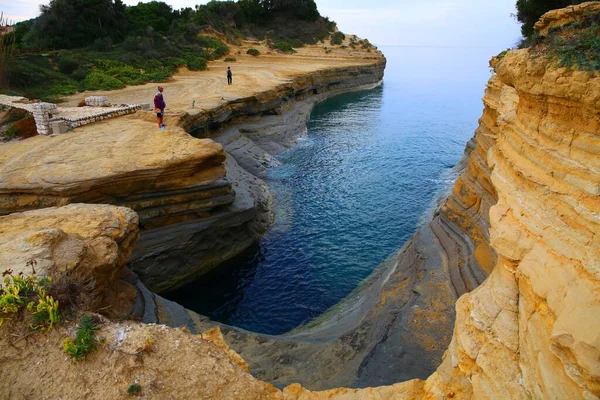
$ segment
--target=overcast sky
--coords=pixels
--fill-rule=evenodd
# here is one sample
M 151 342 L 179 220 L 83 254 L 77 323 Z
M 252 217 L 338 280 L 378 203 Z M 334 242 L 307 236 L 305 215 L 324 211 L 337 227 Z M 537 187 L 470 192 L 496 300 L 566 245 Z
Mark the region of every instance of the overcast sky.
M 337 22 L 340 30 L 367 38 L 376 45 L 429 46 L 457 46 L 506 48 L 515 43 L 520 36 L 518 24 L 510 15 L 514 10 L 515 0 L 316 0 L 320 13 Z M 0 10 L 14 22 L 25 20 L 37 16 L 39 12 L 39 5 L 50 2 L 41 0 L 0 0 Z M 175 8 L 192 7 L 196 4 L 203 4 L 209 1 L 187 0 L 165 0 Z M 124 0 L 126 4 L 132 5 L 137 4 L 138 0 Z

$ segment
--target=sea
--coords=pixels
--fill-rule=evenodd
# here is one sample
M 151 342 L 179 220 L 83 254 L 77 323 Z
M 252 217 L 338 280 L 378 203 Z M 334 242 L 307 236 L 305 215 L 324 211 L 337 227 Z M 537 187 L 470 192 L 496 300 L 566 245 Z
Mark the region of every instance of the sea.
M 456 178 L 455 166 L 462 157 L 467 141 L 473 136 L 483 109 L 481 99 L 490 76 L 489 59 L 503 49 L 454 47 L 380 47 L 388 60 L 383 84 L 375 89 L 339 95 L 315 106 L 308 124 L 308 134 L 295 146 L 277 155 L 281 165 L 269 171 L 267 181 L 274 195 L 275 223 L 258 244 L 213 272 L 165 296 L 187 308 L 220 322 L 255 332 L 277 335 L 290 331 L 314 319 L 346 297 L 385 260 L 400 249 L 414 233 L 440 194 L 448 191 Z

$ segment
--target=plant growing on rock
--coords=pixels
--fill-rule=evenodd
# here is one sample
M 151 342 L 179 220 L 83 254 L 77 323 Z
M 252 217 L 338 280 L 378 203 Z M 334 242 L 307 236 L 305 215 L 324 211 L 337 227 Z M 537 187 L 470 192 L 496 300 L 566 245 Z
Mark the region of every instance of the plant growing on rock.
M 331 37 L 331 41 L 330 41 L 332 45 L 340 45 L 342 44 L 344 39 L 345 39 L 345 35 L 341 32 L 338 31 L 338 32 L 333 33 Z
M 5 276 L 3 285 L 1 285 L 0 296 L 0 325 L 9 320 L 25 309 L 33 314 L 33 322 L 29 328 L 33 330 L 48 330 L 52 329 L 54 325 L 60 321 L 59 306 L 59 302 L 47 294 L 47 288 L 52 284 L 52 280 L 49 278 L 38 279 L 34 274 L 26 277 L 21 273 L 15 276 L 12 275 L 12 271 L 8 270 L 2 274 Z
M 76 331 L 75 339 L 69 337 L 63 341 L 63 351 L 77 361 L 84 359 L 88 354 L 96 350 L 97 340 L 95 332 L 99 327 L 94 322 L 91 316 L 87 315 L 83 315 L 80 319 Z
M 134 383 L 128 387 L 127 392 L 129 396 L 136 396 L 141 393 L 141 385 Z

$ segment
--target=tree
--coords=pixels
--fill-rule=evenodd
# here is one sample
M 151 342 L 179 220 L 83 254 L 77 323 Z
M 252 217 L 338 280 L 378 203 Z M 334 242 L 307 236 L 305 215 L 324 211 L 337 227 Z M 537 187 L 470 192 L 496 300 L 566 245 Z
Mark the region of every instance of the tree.
M 127 22 L 125 14 L 126 7 L 121 0 L 51 0 L 49 4 L 40 7 L 42 13 L 37 23 L 32 29 L 32 34 L 40 47 L 70 48 L 83 47 L 92 44 L 97 38 L 109 38 L 116 42 L 124 38 L 127 28 Z
M 551 10 L 566 7 L 570 5 L 579 4 L 590 0 L 517 0 L 516 6 L 517 10 L 517 20 L 522 23 L 521 31 L 524 37 L 528 38 L 534 34 L 534 26 L 543 14 Z
M 130 30 L 138 34 L 145 32 L 148 26 L 152 27 L 155 32 L 166 34 L 171 24 L 177 15 L 176 15 L 171 6 L 163 2 L 155 1 L 147 3 L 137 3 L 139 5 L 127 7 L 126 13 Z
M 15 33 L 14 31 L 0 36 L 0 87 L 8 87 L 8 66 L 13 60 L 15 48 Z M 4 18 L 4 14 L 0 12 L 0 26 L 6 26 L 10 25 L 10 22 Z

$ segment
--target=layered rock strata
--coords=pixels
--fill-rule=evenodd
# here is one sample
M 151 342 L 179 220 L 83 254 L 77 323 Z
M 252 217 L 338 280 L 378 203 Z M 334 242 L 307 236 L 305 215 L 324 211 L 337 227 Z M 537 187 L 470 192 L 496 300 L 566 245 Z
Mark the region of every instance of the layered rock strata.
M 275 162 L 271 154 L 293 143 L 303 131 L 312 105 L 325 95 L 314 95 L 320 92 L 334 94 L 344 90 L 376 84 L 382 80 L 385 58 L 378 56 L 368 61 L 361 59 L 336 62 L 345 66 L 294 75 L 284 83 L 274 82 L 268 89 L 253 96 L 220 101 L 218 105 L 189 113 L 177 111 L 167 116 L 168 128 L 165 133 L 155 132 L 150 112 L 124 117 L 109 123 L 78 128 L 75 132 L 61 137 L 37 138 L 3 146 L 0 153 L 0 215 L 9 213 L 78 202 L 114 204 L 129 207 L 139 213 L 141 236 L 129 265 L 151 289 L 159 292 L 175 288 L 186 280 L 206 272 L 242 251 L 258 240 L 273 220 L 269 206 L 270 195 L 266 184 L 251 174 L 261 175 L 268 162 Z M 262 133 L 269 131 L 270 139 L 256 142 L 264 148 L 254 145 L 255 153 L 239 150 L 257 136 L 240 134 L 239 122 L 260 118 L 263 114 L 273 114 Z M 233 156 L 228 158 L 222 146 L 209 139 L 196 139 L 185 133 L 182 127 L 197 135 L 210 136 L 215 133 Z M 298 113 L 299 107 L 286 106 L 311 97 L 315 98 Z M 231 140 L 234 125 L 238 137 Z
M 74 335 L 77 319 L 70 314 L 82 311 L 77 306 L 61 316 L 61 321 L 49 332 L 33 332 L 28 329 L 28 321 L 20 315 L 11 316 L 11 321 L 0 326 L 0 397 L 14 399 L 37 398 L 63 398 L 110 399 L 127 398 L 128 388 L 135 383 L 140 385 L 142 395 L 154 398 L 187 398 L 192 397 L 230 399 L 249 398 L 282 399 L 284 395 L 269 384 L 257 380 L 248 373 L 248 366 L 237 354 L 228 348 L 217 329 L 193 337 L 184 329 L 170 329 L 163 326 L 152 326 L 130 321 L 117 323 L 95 314 L 97 349 L 81 361 L 71 360 L 63 351 L 63 340 Z M 83 289 L 80 296 L 90 300 L 88 311 L 96 310 L 109 317 L 122 319 L 135 312 L 136 289 L 121 279 L 126 272 L 125 263 L 129 258 L 138 235 L 137 214 L 128 208 L 103 205 L 72 204 L 57 208 L 53 207 L 0 217 L 0 265 L 16 274 L 54 277 L 53 284 L 76 283 Z
M 484 101 L 486 108 L 478 134 L 488 131 L 490 126 L 497 127 L 486 157 L 490 180 L 499 201 L 489 211 L 491 246 L 497 254 L 497 261 L 491 275 L 478 289 L 459 298 L 453 339 L 438 370 L 425 382 L 416 381 L 367 391 L 337 389 L 327 392 L 311 393 L 297 386 L 286 388 L 285 393 L 292 398 L 331 398 L 360 399 L 376 396 L 399 398 L 456 398 L 495 399 L 596 399 L 600 397 L 600 319 L 596 318 L 600 307 L 600 77 L 597 72 L 571 71 L 557 67 L 542 56 L 535 57 L 529 50 L 514 50 L 492 61 L 496 74 L 490 81 Z M 553 21 L 554 26 L 572 21 L 595 5 L 586 5 L 551 12 L 543 17 L 537 29 L 542 29 L 546 21 Z
M 175 226 L 201 226 L 195 230 L 205 230 L 213 226 L 239 226 L 253 218 L 254 205 L 237 201 L 230 182 L 226 179 L 225 154 L 221 146 L 209 140 L 194 139 L 180 129 L 174 129 L 167 135 L 147 131 L 150 124 L 137 117 L 124 117 L 120 122 L 127 122 L 117 129 L 110 125 L 83 128 L 70 134 L 53 137 L 37 137 L 24 141 L 4 145 L 0 154 L 0 214 L 7 214 L 11 212 L 63 205 L 77 202 L 114 204 L 128 207 L 138 212 L 142 239 L 132 258 L 133 266 L 147 282 L 149 286 L 159 290 L 193 272 L 168 271 L 165 266 L 157 269 L 136 269 L 136 261 L 145 257 L 157 257 L 163 252 L 182 246 L 187 242 L 178 240 L 172 233 L 155 240 L 157 229 Z M 203 264 L 199 263 L 193 266 L 200 269 Z

